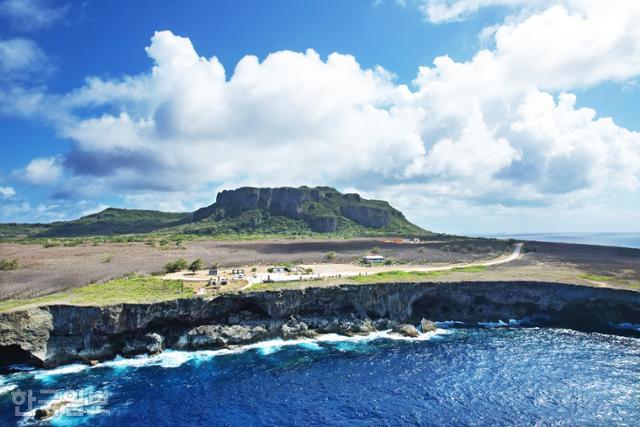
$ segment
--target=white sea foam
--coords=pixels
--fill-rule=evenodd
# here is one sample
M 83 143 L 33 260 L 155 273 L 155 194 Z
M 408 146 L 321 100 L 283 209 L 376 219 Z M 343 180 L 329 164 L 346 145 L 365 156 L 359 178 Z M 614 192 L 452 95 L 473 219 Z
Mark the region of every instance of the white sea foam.
M 319 335 L 313 338 L 305 338 L 286 340 L 278 338 L 239 346 L 216 350 L 183 351 L 179 350 L 167 350 L 159 354 L 150 356 L 143 355 L 132 358 L 126 358 L 119 356 L 112 360 L 100 363 L 94 366 L 76 364 L 64 366 L 50 370 L 33 371 L 34 378 L 44 381 L 51 381 L 57 376 L 78 373 L 88 369 L 103 368 L 110 368 L 115 370 L 132 369 L 151 366 L 157 366 L 165 368 L 174 368 L 179 367 L 191 361 L 199 361 L 221 356 L 237 354 L 255 349 L 260 355 L 267 356 L 275 353 L 287 347 L 297 346 L 314 351 L 324 350 L 322 344 L 349 343 L 368 342 L 380 339 L 407 341 L 426 341 L 438 336 L 452 333 L 454 331 L 438 328 L 435 332 L 420 333 L 418 337 L 406 337 L 388 330 L 375 332 L 365 335 L 346 336 L 333 333 Z
M 435 323 L 437 327 L 442 328 L 447 328 L 458 325 L 464 325 L 465 323 L 466 322 L 451 320 L 447 320 L 449 321 L 436 321 Z
M 48 370 L 41 370 L 33 371 L 34 377 L 35 379 L 43 381 L 49 381 L 53 380 L 56 376 L 78 373 L 90 368 L 90 366 L 82 364 L 71 364 Z
M 622 324 L 618 324 L 614 325 L 617 329 L 628 330 L 632 330 L 640 332 L 640 324 L 628 323 L 620 323 Z
M 416 338 L 405 337 L 389 330 L 385 331 L 378 331 L 365 335 L 348 336 L 336 334 L 323 334 L 313 338 L 304 338 L 287 340 L 279 339 L 267 340 L 240 346 L 216 350 L 183 351 L 177 350 L 167 350 L 157 355 L 151 356 L 139 356 L 135 358 L 126 358 L 118 357 L 111 361 L 100 363 L 95 367 L 128 368 L 137 368 L 147 366 L 158 366 L 166 368 L 175 368 L 193 360 L 204 360 L 216 357 L 241 353 L 255 349 L 260 355 L 267 356 L 275 353 L 287 347 L 297 346 L 316 351 L 324 349 L 321 344 L 327 344 L 343 342 L 366 342 L 381 339 L 387 339 L 407 341 L 425 341 L 440 335 L 448 334 L 452 332 L 447 330 L 438 328 L 435 332 L 422 333 Z
M 526 317 L 522 319 L 509 319 L 506 323 L 502 320 L 498 320 L 497 322 L 478 322 L 479 325 L 488 328 L 512 327 L 525 325 L 530 323 L 530 319 Z
M 1 396 L 8 393 L 17 388 L 17 385 L 13 384 L 1 384 L 0 387 L 0 396 Z
M 33 371 L 36 369 L 32 366 L 19 364 L 17 365 L 11 365 L 8 367 L 10 371 L 19 371 L 24 372 Z

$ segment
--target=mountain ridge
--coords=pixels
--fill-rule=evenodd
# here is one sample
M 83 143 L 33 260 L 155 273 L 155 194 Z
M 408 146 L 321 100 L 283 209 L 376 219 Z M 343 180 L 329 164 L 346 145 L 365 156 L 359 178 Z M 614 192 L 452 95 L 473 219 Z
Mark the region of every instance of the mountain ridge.
M 243 234 L 279 234 L 290 235 L 316 233 L 332 233 L 354 235 L 383 234 L 423 234 L 427 232 L 408 221 L 402 213 L 385 201 L 364 199 L 357 193 L 343 194 L 331 187 L 243 187 L 218 193 L 215 203 L 192 212 L 165 212 L 150 210 L 111 208 L 73 220 L 56 222 L 49 224 L 0 224 L 0 237 L 77 237 L 153 233 L 174 233 L 204 235 Z

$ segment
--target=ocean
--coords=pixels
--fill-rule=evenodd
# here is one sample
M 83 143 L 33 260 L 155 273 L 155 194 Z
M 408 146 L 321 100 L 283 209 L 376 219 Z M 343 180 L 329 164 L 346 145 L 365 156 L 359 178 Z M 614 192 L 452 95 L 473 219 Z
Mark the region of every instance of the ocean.
M 509 238 L 525 240 L 532 240 L 554 242 L 573 243 L 623 247 L 636 248 L 640 249 L 640 233 L 626 232 L 628 233 L 532 233 L 510 234 L 505 233 L 490 235 L 477 235 L 484 237 Z
M 93 366 L 71 365 L 49 370 L 20 371 L 0 377 L 0 425 L 34 425 L 31 417 L 15 417 L 15 409 L 32 415 L 34 408 L 43 405 L 38 398 L 28 413 L 26 398 L 21 406 L 14 405 L 15 393 L 30 390 L 39 398 L 42 390 L 60 390 L 68 403 L 65 410 L 50 421 L 51 425 L 211 426 L 291 425 L 310 426 L 434 425 L 638 425 L 640 418 L 640 338 L 533 327 L 504 327 L 502 323 L 480 327 L 452 327 L 442 323 L 436 333 L 424 334 L 419 339 L 401 339 L 386 333 L 354 338 L 326 335 L 317 340 L 269 341 L 234 350 L 186 352 L 168 351 L 157 356 L 115 360 Z

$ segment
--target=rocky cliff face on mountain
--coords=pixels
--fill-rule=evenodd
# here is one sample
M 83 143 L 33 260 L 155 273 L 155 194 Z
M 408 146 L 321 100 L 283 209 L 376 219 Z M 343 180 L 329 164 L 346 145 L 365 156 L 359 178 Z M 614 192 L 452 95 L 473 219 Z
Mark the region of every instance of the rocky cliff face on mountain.
M 386 227 L 403 227 L 414 232 L 424 231 L 407 221 L 403 214 L 384 201 L 363 199 L 358 194 L 342 194 L 330 187 L 270 188 L 259 188 L 245 187 L 234 190 L 225 190 L 218 194 L 216 203 L 196 211 L 193 215 L 194 222 L 207 219 L 220 220 L 239 216 L 245 212 L 259 210 L 274 216 L 280 216 L 295 220 L 304 221 L 314 232 L 335 232 L 344 222 L 350 222 L 363 227 L 378 229 Z
M 640 292 L 536 282 L 464 282 L 460 283 L 416 283 L 342 286 L 218 295 L 212 299 L 194 298 L 147 304 L 122 304 L 102 307 L 52 306 L 0 314 L 0 366 L 15 363 L 50 366 L 71 362 L 109 359 L 117 355 L 154 354 L 165 348 L 186 349 L 218 348 L 277 337 L 285 338 L 312 337 L 319 333 L 359 334 L 391 329 L 406 335 L 416 335 L 416 324 L 423 330 L 433 330 L 433 324 L 425 319 L 438 321 L 455 320 L 470 323 L 529 318 L 549 324 L 580 329 L 606 329 L 617 323 L 640 323 Z

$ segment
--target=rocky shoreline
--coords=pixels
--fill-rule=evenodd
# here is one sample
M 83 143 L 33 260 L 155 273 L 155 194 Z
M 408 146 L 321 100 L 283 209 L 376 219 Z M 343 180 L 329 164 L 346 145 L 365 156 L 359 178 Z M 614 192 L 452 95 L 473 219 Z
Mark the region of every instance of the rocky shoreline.
M 52 367 L 76 361 L 92 362 L 111 359 L 117 355 L 128 357 L 140 354 L 155 354 L 167 349 L 193 350 L 222 348 L 276 338 L 288 339 L 312 338 L 318 334 L 333 333 L 348 335 L 366 334 L 380 330 L 390 330 L 408 336 L 435 329 L 432 321 L 456 320 L 471 323 L 527 318 L 575 329 L 601 330 L 610 329 L 611 324 L 631 323 L 640 324 L 640 292 L 540 282 L 461 282 L 457 283 L 406 283 L 367 285 L 346 285 L 330 287 L 227 294 L 208 299 L 196 298 L 148 304 L 123 304 L 99 307 L 89 307 L 56 305 L 0 314 L 0 367 L 18 363 L 44 367 Z

